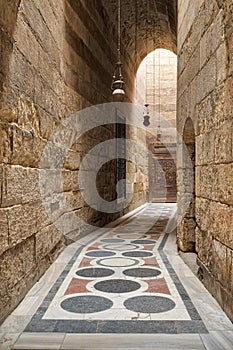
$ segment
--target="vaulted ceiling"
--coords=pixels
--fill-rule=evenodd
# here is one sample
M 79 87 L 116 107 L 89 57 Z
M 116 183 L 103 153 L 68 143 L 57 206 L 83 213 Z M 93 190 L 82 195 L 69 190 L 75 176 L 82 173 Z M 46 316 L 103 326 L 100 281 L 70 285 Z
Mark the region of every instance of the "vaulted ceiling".
M 121 19 L 122 45 L 129 55 L 136 57 L 139 62 L 150 52 L 157 48 L 163 48 L 168 49 L 176 53 L 177 21 L 177 0 L 121 0 Z M 102 3 L 108 14 L 115 24 L 117 21 L 117 6 L 118 0 L 102 0 Z

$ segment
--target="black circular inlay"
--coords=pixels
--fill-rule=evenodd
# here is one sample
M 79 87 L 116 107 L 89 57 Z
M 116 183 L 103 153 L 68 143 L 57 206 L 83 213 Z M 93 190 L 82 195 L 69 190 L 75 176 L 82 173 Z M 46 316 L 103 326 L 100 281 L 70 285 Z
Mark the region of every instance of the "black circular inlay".
M 99 282 L 94 285 L 95 288 L 100 291 L 108 293 L 126 293 L 135 291 L 141 287 L 142 286 L 138 283 L 130 280 L 116 279 L 111 279 L 113 280 L 108 280 Z
M 128 257 L 149 257 L 153 256 L 153 253 L 146 251 L 128 251 L 130 252 L 126 252 L 122 254 L 123 256 Z
M 171 310 L 176 306 L 175 302 L 170 299 L 164 297 L 158 296 L 139 296 L 137 297 L 133 297 L 128 299 L 124 302 L 124 306 L 129 310 L 140 313 L 159 313 L 166 312 Z
M 114 274 L 114 271 L 110 269 L 104 268 L 92 267 L 94 268 L 87 268 L 80 270 L 76 271 L 76 275 L 83 277 L 94 278 L 106 277 L 110 276 Z
M 131 277 L 148 278 L 152 277 L 156 277 L 162 273 L 159 270 L 150 268 L 146 268 L 140 267 L 142 268 L 136 268 L 128 269 L 122 272 L 126 275 Z
M 101 242 L 110 243 L 120 243 L 124 242 L 124 239 L 116 238 L 109 238 L 105 239 L 101 239 Z
M 115 255 L 116 253 L 109 251 L 103 251 L 100 250 L 96 251 L 91 251 L 85 254 L 86 256 L 91 257 L 110 257 Z
M 91 313 L 100 312 L 111 308 L 113 304 L 114 303 L 110 300 L 106 298 L 97 296 L 74 296 L 76 297 L 72 297 L 65 300 L 61 303 L 61 307 L 65 310 L 74 313 Z
M 132 241 L 133 244 L 140 244 L 145 245 L 154 244 L 155 242 L 156 241 L 148 240 L 139 239 L 137 240 Z

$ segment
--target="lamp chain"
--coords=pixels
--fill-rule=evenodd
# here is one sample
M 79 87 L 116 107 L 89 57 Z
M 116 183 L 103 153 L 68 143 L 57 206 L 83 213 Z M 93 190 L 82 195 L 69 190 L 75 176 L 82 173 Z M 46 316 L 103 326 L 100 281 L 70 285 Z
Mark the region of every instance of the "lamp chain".
M 160 54 L 160 48 L 159 51 L 159 130 L 161 126 L 160 124 L 161 122 L 161 114 L 160 116 L 161 112 L 161 69 Z
M 118 60 L 120 63 L 120 57 L 121 41 L 121 0 L 118 0 Z

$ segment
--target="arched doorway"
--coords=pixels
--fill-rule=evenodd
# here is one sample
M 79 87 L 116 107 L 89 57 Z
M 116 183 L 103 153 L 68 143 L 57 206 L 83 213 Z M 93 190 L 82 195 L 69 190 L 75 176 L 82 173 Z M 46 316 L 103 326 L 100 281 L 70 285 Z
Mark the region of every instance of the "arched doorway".
M 191 118 L 187 118 L 183 131 L 183 136 L 182 134 L 183 141 L 179 150 L 181 155 L 181 160 L 177 170 L 179 184 L 178 201 L 178 207 L 180 210 L 178 213 L 178 246 L 182 251 L 186 251 L 195 252 L 195 229 L 196 225 L 195 214 L 195 131 L 193 122 Z
M 135 103 L 142 105 L 146 103 L 149 104 L 151 124 L 147 136 L 147 145 L 150 152 L 148 159 L 148 182 L 149 186 L 148 193 L 148 200 L 151 202 L 176 202 L 176 110 L 176 103 L 177 57 L 173 52 L 163 49 L 157 49 L 147 55 L 139 67 L 136 78 L 135 89 Z

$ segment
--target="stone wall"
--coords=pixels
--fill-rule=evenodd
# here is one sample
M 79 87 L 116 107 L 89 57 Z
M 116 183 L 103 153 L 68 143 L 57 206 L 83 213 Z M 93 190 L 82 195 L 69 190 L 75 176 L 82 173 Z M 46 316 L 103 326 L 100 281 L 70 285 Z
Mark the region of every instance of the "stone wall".
M 185 191 L 192 181 L 195 180 L 195 196 L 178 228 L 178 241 L 181 249 L 187 251 L 195 248 L 198 254 L 199 274 L 204 283 L 217 299 L 229 316 L 233 319 L 233 230 L 233 223 L 232 162 L 233 158 L 232 147 L 233 122 L 232 118 L 233 82 L 233 32 L 232 28 L 233 8 L 232 1 L 201 0 L 193 1 L 179 0 L 178 38 L 178 114 L 177 127 L 181 137 L 188 131 L 185 127 L 188 118 L 192 120 L 195 136 L 195 149 L 193 155 L 195 155 L 195 177 L 191 171 L 184 173 L 184 156 L 182 159 L 182 147 L 181 138 L 178 147 L 178 152 L 181 156 L 178 165 L 178 175 L 179 207 L 181 207 L 185 199 Z
M 45 147 L 56 127 L 72 113 L 93 105 L 111 101 L 111 82 L 116 55 L 116 29 L 100 2 L 93 2 L 66 0 L 21 0 L 0 2 L 1 11 L 0 94 L 0 227 L 0 282 L 1 286 L 0 297 L 0 320 L 4 319 L 7 315 L 20 301 L 28 290 L 44 272 L 67 243 L 65 237 L 53 224 L 42 204 L 39 188 L 39 171 L 41 158 Z M 113 219 L 118 215 L 105 215 L 88 207 L 81 195 L 80 189 L 77 184 L 77 176 L 80 162 L 88 151 L 97 144 L 115 135 L 115 125 L 101 126 L 86 134 L 69 150 L 63 171 L 63 186 L 61 190 L 75 213 L 92 225 L 101 226 Z M 115 162 L 109 162 L 102 170 L 97 179 L 97 186 L 101 195 L 107 200 L 115 199 Z M 70 228 L 66 226 L 66 233 L 71 237 L 76 237 L 83 232 L 80 227 L 74 232 L 69 232 Z M 64 212 L 58 219 L 62 221 L 69 213 Z M 59 200 L 54 204 L 54 208 L 60 205 Z

